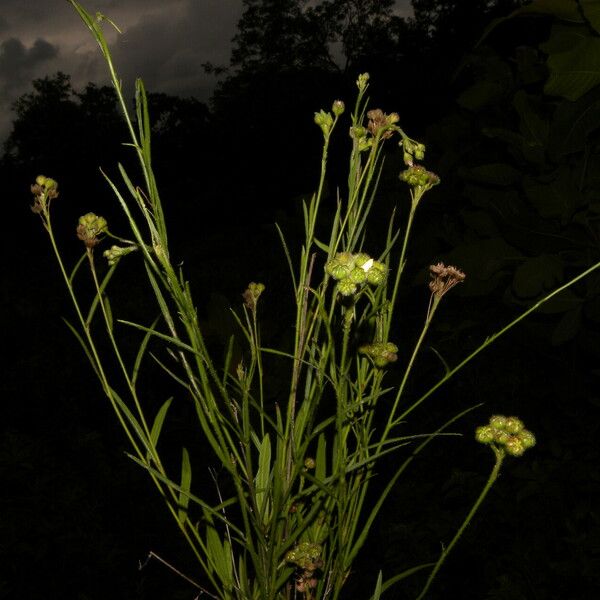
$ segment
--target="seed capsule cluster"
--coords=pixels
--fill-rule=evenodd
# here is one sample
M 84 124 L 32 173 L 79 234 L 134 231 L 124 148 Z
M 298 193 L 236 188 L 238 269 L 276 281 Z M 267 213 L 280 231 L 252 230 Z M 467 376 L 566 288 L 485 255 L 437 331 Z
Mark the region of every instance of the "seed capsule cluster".
M 382 263 L 373 259 L 364 253 L 354 254 L 346 252 L 339 252 L 325 266 L 326 272 L 330 275 L 338 282 L 337 288 L 341 295 L 346 296 L 351 296 L 357 293 L 361 287 L 367 284 L 375 286 L 381 285 L 385 281 L 387 273 L 387 267 Z
M 439 177 L 435 174 L 427 170 L 422 165 L 414 165 L 405 170 L 400 173 L 400 179 L 411 186 L 416 187 L 430 188 L 439 183 L 440 181 Z
M 101 240 L 100 236 L 108 231 L 107 221 L 102 217 L 90 212 L 80 217 L 78 222 L 77 231 L 77 235 L 80 240 L 82 240 L 87 248 L 92 248 L 98 244 Z
M 381 368 L 385 367 L 391 362 L 395 362 L 398 358 L 397 354 L 398 348 L 393 342 L 376 342 L 368 345 L 361 346 L 358 351 L 359 353 L 369 356 L 376 367 Z
M 492 444 L 504 448 L 507 453 L 513 456 L 521 456 L 528 449 L 534 446 L 536 442 L 534 434 L 526 429 L 522 421 L 518 418 L 512 416 L 508 417 L 500 415 L 496 415 L 491 417 L 488 425 L 478 427 L 475 434 L 476 440 L 484 444 Z

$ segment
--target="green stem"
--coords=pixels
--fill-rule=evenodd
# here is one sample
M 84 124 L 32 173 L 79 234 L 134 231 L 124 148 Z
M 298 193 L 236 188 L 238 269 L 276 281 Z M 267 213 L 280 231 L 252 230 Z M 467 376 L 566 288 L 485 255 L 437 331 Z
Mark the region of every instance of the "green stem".
M 399 403 L 418 354 L 425 338 L 440 300 L 439 296 L 432 295 L 430 306 L 429 305 L 426 319 L 420 335 L 416 343 L 399 387 L 383 433 L 380 439 L 379 449 L 384 442 L 385 442 L 391 430 L 395 424 L 395 417 Z
M 492 448 L 496 456 L 496 462 L 487 482 L 479 496 L 469 512 L 461 526 L 448 546 L 443 549 L 439 558 L 430 574 L 426 583 L 423 589 L 416 600 L 422 600 L 449 554 L 464 532 L 476 513 L 486 496 L 498 477 L 505 454 L 503 449 Z
M 384 329 L 384 340 L 388 339 L 392 321 L 393 311 L 395 306 L 401 278 L 406 262 L 406 258 L 408 243 L 417 207 L 423 194 L 418 192 L 415 194 L 411 189 L 411 207 L 406 226 L 401 253 L 398 263 L 398 267 L 389 305 L 388 313 Z
M 396 420 L 395 425 L 409 414 L 446 382 L 477 356 L 483 350 L 544 304 L 594 271 L 600 268 L 600 261 L 573 278 L 537 302 L 499 331 L 485 339 L 485 341 L 466 357 L 455 367 L 447 372 L 445 376 L 436 383 L 401 415 Z

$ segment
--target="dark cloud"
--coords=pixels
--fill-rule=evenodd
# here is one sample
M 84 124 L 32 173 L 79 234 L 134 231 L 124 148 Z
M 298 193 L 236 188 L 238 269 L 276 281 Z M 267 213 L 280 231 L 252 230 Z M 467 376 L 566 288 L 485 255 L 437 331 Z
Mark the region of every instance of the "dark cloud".
M 136 24 L 124 31 L 123 35 L 118 37 L 113 47 L 115 61 L 122 66 L 123 79 L 131 81 L 137 77 L 142 77 L 150 90 L 186 95 L 195 95 L 205 101 L 215 84 L 214 77 L 205 74 L 201 65 L 205 62 L 228 65 L 230 49 L 229 44 L 242 11 L 241 0 L 206 0 L 199 2 L 190 1 L 178 3 L 167 20 L 162 12 L 154 12 L 141 17 Z
M 117 23 L 124 34 L 119 35 L 107 23 L 106 35 L 121 76 L 129 91 L 136 76 L 143 77 L 149 90 L 179 95 L 194 95 L 203 101 L 208 98 L 216 82 L 215 78 L 205 74 L 201 66 L 205 62 L 226 66 L 229 61 L 230 43 L 243 8 L 242 0 L 83 0 L 82 4 L 91 13 L 101 12 Z M 10 129 L 10 104 L 21 95 L 31 90 L 31 80 L 61 71 L 70 74 L 75 88 L 80 90 L 91 80 L 101 85 L 108 83 L 107 71 L 94 40 L 67 0 L 0 0 L 1 9 L 0 24 L 0 144 Z M 398 9 L 409 6 L 409 0 L 397 0 Z
M 58 56 L 59 51 L 58 47 L 43 39 L 36 39 L 32 46 L 28 48 L 17 38 L 12 37 L 4 41 L 0 42 L 0 88 L 5 94 L 6 91 L 21 85 L 23 81 L 28 80 L 31 74 L 37 66 Z

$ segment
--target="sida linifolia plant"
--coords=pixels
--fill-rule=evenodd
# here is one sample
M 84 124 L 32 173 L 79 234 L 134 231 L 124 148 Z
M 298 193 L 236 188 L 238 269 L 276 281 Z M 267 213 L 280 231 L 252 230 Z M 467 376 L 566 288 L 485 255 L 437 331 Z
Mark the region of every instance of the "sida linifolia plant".
M 449 419 L 436 432 L 407 436 L 401 430 L 409 415 L 481 351 L 550 298 L 600 266 L 595 265 L 548 296 L 491 337 L 417 398 L 404 394 L 432 320 L 437 317 L 445 295 L 466 278 L 461 269 L 439 263 L 430 266 L 429 298 L 421 331 L 408 352 L 409 361 L 400 365 L 393 316 L 407 258 L 412 224 L 421 201 L 440 179 L 421 165 L 426 149 L 400 129 L 398 115 L 367 107 L 368 73 L 357 77 L 357 98 L 347 126 L 352 141 L 344 196 L 336 200 L 326 239 L 317 239 L 316 232 L 323 230 L 321 215 L 330 140 L 346 113 L 344 102 L 336 100 L 329 111 L 317 111 L 314 121 L 323 133 L 320 177 L 314 195 L 304 203 L 304 242 L 297 252 L 287 247 L 284 232 L 278 229 L 293 285 L 294 337 L 292 350 L 264 346 L 261 341 L 261 297 L 269 292 L 263 283 L 248 283 L 240 306 L 232 308 L 244 349 L 242 360 L 233 365 L 232 343 L 219 361 L 209 350 L 185 274 L 172 263 L 162 205 L 152 169 L 150 123 L 143 81 L 136 80 L 134 113 L 130 112 L 103 31 L 104 15 L 90 15 L 79 3 L 69 0 L 97 41 L 106 62 L 141 169 L 139 182 L 119 164 L 120 183 L 105 177 L 130 226 L 125 236 L 115 235 L 105 219 L 91 212 L 80 217 L 75 232 L 83 244 L 83 256 L 73 267 L 65 264 L 51 221 L 58 194 L 58 183 L 40 175 L 31 189 L 34 197 L 33 211 L 39 215 L 48 234 L 76 313 L 70 328 L 80 342 L 130 444 L 130 459 L 146 470 L 198 562 L 199 573 L 185 578 L 207 595 L 220 600 L 338 599 L 345 585 L 352 587 L 351 570 L 385 499 L 417 454 L 474 406 Z M 517 417 L 495 416 L 475 433 L 478 441 L 491 446 L 496 460 L 488 482 L 455 535 L 436 562 L 408 566 L 405 572 L 377 579 L 374 599 L 407 576 L 427 571 L 420 600 L 497 477 L 505 456 L 519 456 L 536 442 Z M 411 202 L 406 220 L 397 226 L 392 215 L 386 237 L 378 247 L 364 247 L 371 209 L 376 201 L 383 146 L 395 140 L 401 145 L 406 169 L 399 176 L 408 187 Z M 108 300 L 112 276 L 123 260 L 135 261 L 152 289 L 158 317 L 149 324 L 120 319 Z M 172 473 L 165 465 L 162 432 L 172 403 L 191 403 L 200 433 L 213 453 L 197 465 L 186 448 L 179 448 L 182 466 Z M 150 408 L 139 383 L 146 369 L 160 366 L 177 390 L 156 410 Z M 397 467 L 377 495 L 369 487 L 380 458 L 393 453 L 398 455 Z M 287 370 L 287 392 L 271 393 L 265 358 L 268 354 Z M 194 473 L 210 467 L 222 468 L 226 481 L 210 494 L 195 484 Z M 91 302 L 80 292 L 81 278 L 90 279 L 94 292 Z M 124 349 L 132 336 L 138 336 L 138 350 L 131 355 Z M 390 369 L 399 372 L 396 385 L 385 384 Z

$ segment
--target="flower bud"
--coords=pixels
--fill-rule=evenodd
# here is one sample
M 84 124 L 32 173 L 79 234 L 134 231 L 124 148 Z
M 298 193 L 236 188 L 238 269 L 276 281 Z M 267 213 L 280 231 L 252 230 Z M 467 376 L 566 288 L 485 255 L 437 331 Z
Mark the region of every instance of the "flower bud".
M 340 264 L 338 260 L 333 260 L 328 262 L 326 266 L 326 272 L 332 276 L 336 280 L 341 280 L 346 278 L 350 273 L 350 268 L 346 265 Z
M 496 429 L 492 427 L 493 432 L 494 436 L 494 440 L 497 444 L 504 445 L 510 440 L 511 436 L 509 433 L 503 430 Z
M 369 73 L 364 73 L 359 75 L 356 84 L 360 92 L 364 92 L 368 84 L 369 78 Z
M 373 145 L 373 138 L 369 137 L 367 138 L 363 138 L 359 139 L 358 148 L 359 152 L 363 152 L 369 150 Z
M 357 290 L 357 286 L 351 281 L 347 278 L 338 281 L 337 288 L 341 295 L 347 297 L 356 294 Z
M 507 453 L 511 455 L 516 457 L 520 456 L 524 453 L 525 449 L 524 445 L 520 439 L 514 436 L 510 436 L 510 439 L 506 441 L 504 445 Z
M 516 434 L 523 430 L 524 426 L 522 421 L 516 417 L 507 417 L 504 425 L 504 429 L 508 432 L 512 434 Z
M 355 256 L 348 252 L 338 252 L 335 257 L 339 262 L 339 263 L 347 266 L 353 269 L 355 262 Z
M 261 283 L 249 282 L 248 287 L 242 295 L 244 301 L 244 305 L 249 309 L 254 311 L 256 308 L 258 300 L 260 296 L 265 289 L 265 285 Z
M 364 284 L 367 279 L 367 273 L 363 269 L 359 267 L 355 267 L 348 275 L 350 281 L 356 284 Z
M 343 101 L 339 100 L 335 100 L 332 106 L 332 110 L 333 114 L 337 117 L 344 113 L 345 108 L 345 105 Z
M 476 440 L 481 443 L 488 444 L 493 442 L 495 438 L 493 428 L 488 425 L 486 426 L 481 426 L 476 429 L 475 436 Z
M 326 137 L 328 136 L 330 132 L 333 125 L 333 119 L 332 115 L 328 112 L 322 110 L 315 113 L 314 121 L 321 129 Z
M 77 237 L 84 242 L 85 246 L 90 249 L 97 245 L 100 241 L 101 234 L 105 233 L 108 229 L 106 220 L 102 217 L 90 212 L 80 217 L 78 222 L 77 233 Z M 45 186 L 49 183 L 47 178 Z
M 386 277 L 387 273 L 387 269 L 385 265 L 378 261 L 374 261 L 373 264 L 367 273 L 367 280 L 371 285 L 378 286 L 385 282 Z
M 50 178 L 45 178 L 43 185 L 43 186 L 47 191 L 55 189 L 59 186 L 58 185 L 56 181 Z
M 496 415 L 491 417 L 489 423 L 491 427 L 497 430 L 504 430 L 504 429 L 506 425 L 506 417 L 505 417 L 501 415 Z
M 120 247 L 120 246 L 113 245 L 110 249 L 104 251 L 103 255 L 107 260 L 109 265 L 112 266 L 116 264 L 122 257 L 138 249 L 137 246 Z
M 360 253 L 356 255 L 355 254 L 354 260 L 355 258 L 355 265 L 362 268 L 370 259 L 371 261 L 371 257 L 365 253 Z
M 518 433 L 516 437 L 520 440 L 526 450 L 536 445 L 536 439 L 533 433 L 525 429 L 523 429 Z
M 350 137 L 354 139 L 359 139 L 364 138 L 367 134 L 367 130 L 365 127 L 359 126 L 355 126 L 350 128 Z
M 311 457 L 307 457 L 304 462 L 304 466 L 307 470 L 311 470 L 315 468 L 316 463 L 315 459 Z

